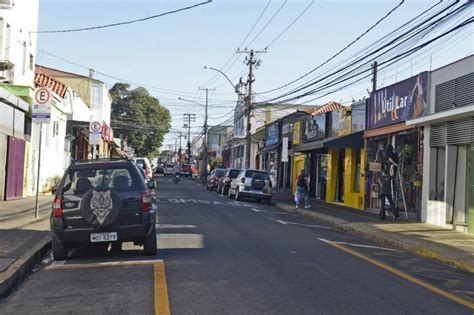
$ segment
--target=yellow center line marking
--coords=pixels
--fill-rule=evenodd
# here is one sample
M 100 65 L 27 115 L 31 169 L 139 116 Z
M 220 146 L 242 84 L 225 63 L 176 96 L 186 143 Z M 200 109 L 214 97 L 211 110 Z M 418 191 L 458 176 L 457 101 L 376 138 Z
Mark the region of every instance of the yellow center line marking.
M 164 262 L 155 262 L 154 265 L 154 296 L 155 310 L 155 314 L 165 315 L 169 315 L 170 313 L 169 300 L 166 279 Z
M 406 273 L 383 263 L 378 261 L 359 253 L 354 251 L 339 244 L 328 241 L 326 243 L 330 245 L 348 253 L 371 263 L 396 275 L 409 281 L 419 285 L 425 288 L 441 295 L 451 300 L 468 307 L 474 310 L 474 303 L 471 302 L 452 294 L 448 292 L 433 286 Z

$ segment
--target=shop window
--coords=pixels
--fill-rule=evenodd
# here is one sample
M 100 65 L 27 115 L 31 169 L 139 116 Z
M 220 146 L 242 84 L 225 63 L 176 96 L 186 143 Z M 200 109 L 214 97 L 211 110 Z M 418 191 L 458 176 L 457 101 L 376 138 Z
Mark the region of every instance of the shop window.
M 445 159 L 446 153 L 445 147 L 437 147 L 439 148 L 434 148 L 435 162 L 432 168 L 434 175 L 434 182 L 431 183 L 433 187 L 430 187 L 430 200 L 444 201 L 445 171 L 446 163 Z
M 359 193 L 360 191 L 360 187 L 361 167 L 361 150 L 359 149 L 357 149 L 355 153 L 355 174 L 353 182 L 353 189 L 352 189 L 354 193 Z

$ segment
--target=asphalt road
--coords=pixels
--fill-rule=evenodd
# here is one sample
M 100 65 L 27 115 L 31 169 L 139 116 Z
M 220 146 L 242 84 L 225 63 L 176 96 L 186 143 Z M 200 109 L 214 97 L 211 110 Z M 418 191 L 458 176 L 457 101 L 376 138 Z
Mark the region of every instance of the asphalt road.
M 111 253 L 85 247 L 75 252 L 67 262 L 45 262 L 44 266 L 26 280 L 21 287 L 0 306 L 0 314 L 88 313 L 93 314 L 142 314 L 165 313 L 169 308 L 173 314 L 432 314 L 473 314 L 474 296 L 474 275 L 396 250 L 378 245 L 279 210 L 274 207 L 256 203 L 252 201 L 236 202 L 207 190 L 186 178 L 176 185 L 168 178 L 159 178 L 157 192 L 159 217 L 158 234 L 158 256 L 144 257 L 137 246 L 126 245 L 121 253 Z

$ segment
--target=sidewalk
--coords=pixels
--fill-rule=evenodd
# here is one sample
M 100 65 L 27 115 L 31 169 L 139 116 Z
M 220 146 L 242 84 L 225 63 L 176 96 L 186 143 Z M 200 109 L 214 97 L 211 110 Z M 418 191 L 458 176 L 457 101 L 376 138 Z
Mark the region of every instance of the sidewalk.
M 339 205 L 327 203 L 317 200 L 311 200 L 311 209 L 296 209 L 291 193 L 280 192 L 273 195 L 273 200 L 277 207 L 288 212 L 297 213 L 302 216 L 310 218 L 357 236 L 422 256 L 437 260 L 443 263 L 452 265 L 470 272 L 474 272 L 474 235 L 462 233 L 441 227 L 415 221 L 412 215 L 405 221 L 405 213 L 400 213 L 402 220 L 394 221 L 390 216 L 384 221 L 379 220 L 377 213 L 349 208 Z
M 39 199 L 40 210 L 39 217 L 35 220 L 35 197 L 30 197 L 9 201 L 0 201 L 0 298 L 8 294 L 11 289 L 18 281 L 22 279 L 29 268 L 42 254 L 48 250 L 50 245 L 49 218 L 51 211 L 51 207 L 53 196 L 49 195 L 41 195 Z

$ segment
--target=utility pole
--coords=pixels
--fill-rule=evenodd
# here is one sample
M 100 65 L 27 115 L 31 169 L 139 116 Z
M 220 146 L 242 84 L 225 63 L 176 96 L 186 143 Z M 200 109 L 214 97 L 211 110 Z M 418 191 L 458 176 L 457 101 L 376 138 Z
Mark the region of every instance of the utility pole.
M 196 120 L 196 114 L 186 113 L 184 114 L 183 114 L 185 123 L 183 127 L 188 129 L 187 140 L 187 149 L 188 159 L 188 163 L 191 163 L 191 140 L 190 136 L 191 126 L 191 122 L 195 122 Z
M 183 135 L 180 131 L 179 133 L 179 147 L 178 156 L 180 164 L 182 163 L 182 140 L 181 142 Z
M 249 73 L 247 83 L 248 84 L 247 95 L 245 96 L 246 110 L 247 121 L 246 128 L 246 139 L 245 162 L 245 167 L 250 169 L 251 149 L 251 125 L 252 103 L 252 85 L 255 80 L 253 76 L 253 72 L 254 68 L 258 68 L 262 61 L 255 59 L 255 53 L 266 53 L 266 50 L 263 51 L 245 50 L 244 51 L 238 50 L 237 53 L 245 53 L 249 55 L 246 58 L 246 63 L 249 67 Z
M 213 91 L 216 89 L 203 88 L 199 88 L 199 90 L 203 90 L 206 91 L 205 115 L 204 122 L 204 147 L 203 160 L 203 164 L 201 172 L 206 176 L 207 175 L 208 155 L 207 141 L 208 125 L 207 123 L 208 119 L 208 94 L 209 90 Z
M 373 72 L 373 76 L 372 81 L 373 85 L 372 88 L 372 92 L 375 92 L 377 88 L 377 69 L 378 65 L 377 61 L 374 61 L 373 65 L 372 63 Z

